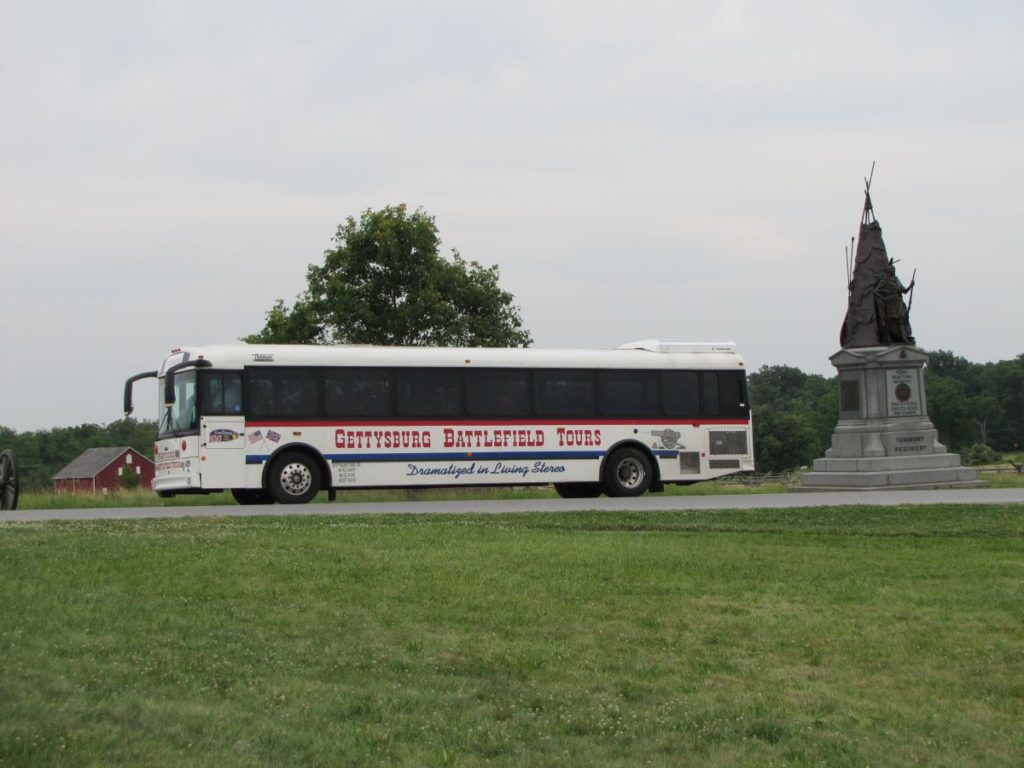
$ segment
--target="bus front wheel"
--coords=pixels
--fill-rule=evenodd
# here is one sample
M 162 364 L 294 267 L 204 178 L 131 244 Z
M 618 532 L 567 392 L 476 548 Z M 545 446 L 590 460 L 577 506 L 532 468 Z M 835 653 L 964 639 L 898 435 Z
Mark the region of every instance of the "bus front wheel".
M 652 481 L 652 468 L 648 457 L 641 451 L 634 448 L 621 448 L 613 453 L 607 461 L 604 473 L 604 483 L 605 489 L 609 496 L 618 497 L 640 496 L 650 488 Z
M 320 471 L 315 461 L 305 453 L 292 452 L 283 454 L 275 460 L 270 469 L 268 484 L 271 497 L 282 504 L 296 503 L 306 503 L 313 499 L 320 489 Z

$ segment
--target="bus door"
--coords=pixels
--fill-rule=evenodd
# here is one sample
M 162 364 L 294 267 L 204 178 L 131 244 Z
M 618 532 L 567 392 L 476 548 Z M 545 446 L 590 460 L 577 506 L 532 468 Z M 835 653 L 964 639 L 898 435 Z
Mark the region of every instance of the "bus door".
M 245 419 L 242 407 L 242 396 L 241 373 L 236 371 L 203 371 L 201 378 L 202 419 L 200 437 L 200 468 L 203 488 L 239 488 L 245 486 Z

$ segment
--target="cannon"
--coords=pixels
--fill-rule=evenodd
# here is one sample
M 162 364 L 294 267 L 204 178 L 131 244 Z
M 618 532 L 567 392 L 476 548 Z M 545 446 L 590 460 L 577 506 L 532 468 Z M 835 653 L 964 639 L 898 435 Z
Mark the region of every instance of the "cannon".
M 15 510 L 17 506 L 19 489 L 18 480 L 18 468 L 14 453 L 10 450 L 5 450 L 0 453 L 0 510 Z

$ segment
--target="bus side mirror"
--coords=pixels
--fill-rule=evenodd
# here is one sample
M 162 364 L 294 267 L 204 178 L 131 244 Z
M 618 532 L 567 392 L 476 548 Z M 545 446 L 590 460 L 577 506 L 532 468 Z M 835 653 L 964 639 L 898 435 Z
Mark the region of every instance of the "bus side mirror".
M 159 374 L 156 370 L 137 374 L 127 379 L 124 391 L 124 398 L 123 402 L 125 418 L 128 418 L 134 410 L 132 399 L 133 386 L 136 381 L 146 378 L 154 378 Z

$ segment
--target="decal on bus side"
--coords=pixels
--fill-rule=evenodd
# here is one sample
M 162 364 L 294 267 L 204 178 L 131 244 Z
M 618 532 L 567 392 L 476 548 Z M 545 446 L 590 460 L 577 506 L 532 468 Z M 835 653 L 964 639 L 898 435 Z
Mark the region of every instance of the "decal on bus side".
M 224 442 L 230 442 L 238 439 L 242 437 L 242 434 L 233 430 L 224 428 L 213 429 L 209 434 L 209 442 L 215 443 Z

